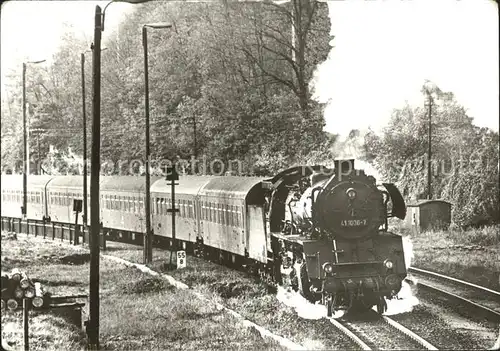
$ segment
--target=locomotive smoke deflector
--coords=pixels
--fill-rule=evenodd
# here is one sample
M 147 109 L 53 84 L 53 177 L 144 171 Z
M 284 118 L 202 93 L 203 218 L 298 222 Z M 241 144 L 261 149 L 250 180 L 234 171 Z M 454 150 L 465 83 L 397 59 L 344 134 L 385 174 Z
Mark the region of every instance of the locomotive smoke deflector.
M 400 219 L 404 219 L 406 215 L 406 207 L 405 202 L 400 192 L 397 188 L 393 183 L 381 183 L 386 189 L 391 199 L 392 203 L 392 210 L 388 217 L 396 217 Z

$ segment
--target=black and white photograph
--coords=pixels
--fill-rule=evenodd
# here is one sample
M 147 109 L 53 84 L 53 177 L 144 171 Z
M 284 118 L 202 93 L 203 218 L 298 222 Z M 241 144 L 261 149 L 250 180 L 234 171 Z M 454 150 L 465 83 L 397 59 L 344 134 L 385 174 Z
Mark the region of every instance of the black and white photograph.
M 499 2 L 491 0 L 9 0 L 0 3 L 1 131 L 1 348 L 8 351 L 83 350 L 500 350 L 500 271 Z

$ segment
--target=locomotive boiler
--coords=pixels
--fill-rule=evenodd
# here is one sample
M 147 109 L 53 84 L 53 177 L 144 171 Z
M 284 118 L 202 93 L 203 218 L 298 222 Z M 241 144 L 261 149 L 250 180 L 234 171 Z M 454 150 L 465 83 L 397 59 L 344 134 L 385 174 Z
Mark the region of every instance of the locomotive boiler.
M 276 275 L 280 283 L 290 286 L 312 302 L 321 300 L 327 307 L 329 317 L 337 309 L 366 309 L 376 306 L 380 314 L 387 309 L 386 300 L 396 296 L 406 275 L 406 270 L 401 236 L 388 231 L 388 218 L 393 216 L 404 220 L 406 208 L 401 194 L 393 184 L 384 183 L 381 188 L 377 186 L 375 178 L 354 167 L 354 160 L 338 160 L 332 170 L 322 167 L 296 167 L 278 174 L 270 183 L 270 229 Z

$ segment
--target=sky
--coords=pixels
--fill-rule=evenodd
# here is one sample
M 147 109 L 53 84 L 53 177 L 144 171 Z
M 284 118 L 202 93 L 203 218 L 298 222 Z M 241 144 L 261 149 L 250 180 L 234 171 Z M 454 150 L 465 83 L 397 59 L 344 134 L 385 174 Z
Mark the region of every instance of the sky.
M 406 101 L 415 106 L 423 106 L 423 97 L 420 90 L 425 80 L 431 80 L 445 91 L 451 91 L 474 119 L 475 124 L 499 130 L 499 68 L 498 12 L 495 1 L 486 0 L 346 0 L 328 2 L 332 24 L 331 33 L 334 37 L 328 59 L 318 67 L 312 84 L 317 101 L 326 103 L 325 116 L 327 131 L 344 135 L 354 128 L 361 129 L 370 127 L 378 132 L 386 123 L 392 110 L 403 105 Z M 25 61 L 46 59 L 48 64 L 57 50 L 64 27 L 64 23 L 72 25 L 77 34 L 92 41 L 95 9 L 97 3 L 103 8 L 110 1 L 26 1 L 12 0 L 3 3 L 1 10 L 1 72 L 3 78 L 8 71 Z M 106 26 L 103 38 L 110 33 L 135 5 L 114 2 L 106 11 Z
M 498 10 L 495 2 L 486 0 L 408 0 L 390 1 L 386 0 L 362 1 L 329 1 L 330 16 L 332 27 L 330 33 L 336 37 L 331 41 L 332 48 L 328 59 L 318 68 L 314 82 L 317 100 L 328 103 L 325 110 L 326 130 L 345 136 L 352 128 L 362 129 L 370 127 L 378 132 L 387 122 L 393 109 L 403 106 L 407 100 L 412 106 L 424 106 L 424 97 L 420 91 L 426 79 L 433 82 L 444 91 L 453 91 L 458 102 L 465 107 L 476 125 L 499 130 L 499 67 Z
M 72 26 L 77 36 L 88 40 L 89 44 L 93 41 L 95 9 L 97 4 L 103 9 L 110 1 L 42 1 L 10 0 L 3 2 L 1 9 L 1 64 L 2 78 L 14 65 L 22 65 L 23 61 L 47 60 L 48 65 L 59 46 L 66 26 Z M 124 3 L 113 3 L 106 11 L 105 30 L 103 34 L 103 38 L 112 31 L 135 5 Z M 75 53 L 77 57 L 81 53 Z

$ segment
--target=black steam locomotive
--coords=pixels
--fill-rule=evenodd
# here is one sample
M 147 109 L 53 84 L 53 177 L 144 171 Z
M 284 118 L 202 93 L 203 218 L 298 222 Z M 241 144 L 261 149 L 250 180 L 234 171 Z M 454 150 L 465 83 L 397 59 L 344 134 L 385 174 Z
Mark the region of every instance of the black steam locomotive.
M 388 231 L 388 218 L 394 216 L 403 220 L 406 213 L 406 206 L 400 193 L 393 184 L 383 184 L 383 189 L 378 188 L 374 177 L 354 168 L 354 160 L 341 160 L 335 162 L 334 170 L 321 167 L 300 167 L 289 169 L 273 178 L 269 185 L 272 190 L 269 213 L 272 250 L 274 254 L 275 271 L 279 282 L 290 285 L 311 301 L 321 300 L 327 307 L 329 316 L 337 309 L 366 309 L 376 306 L 380 314 L 387 309 L 385 298 L 392 298 L 400 291 L 402 282 L 406 275 L 402 238 Z

